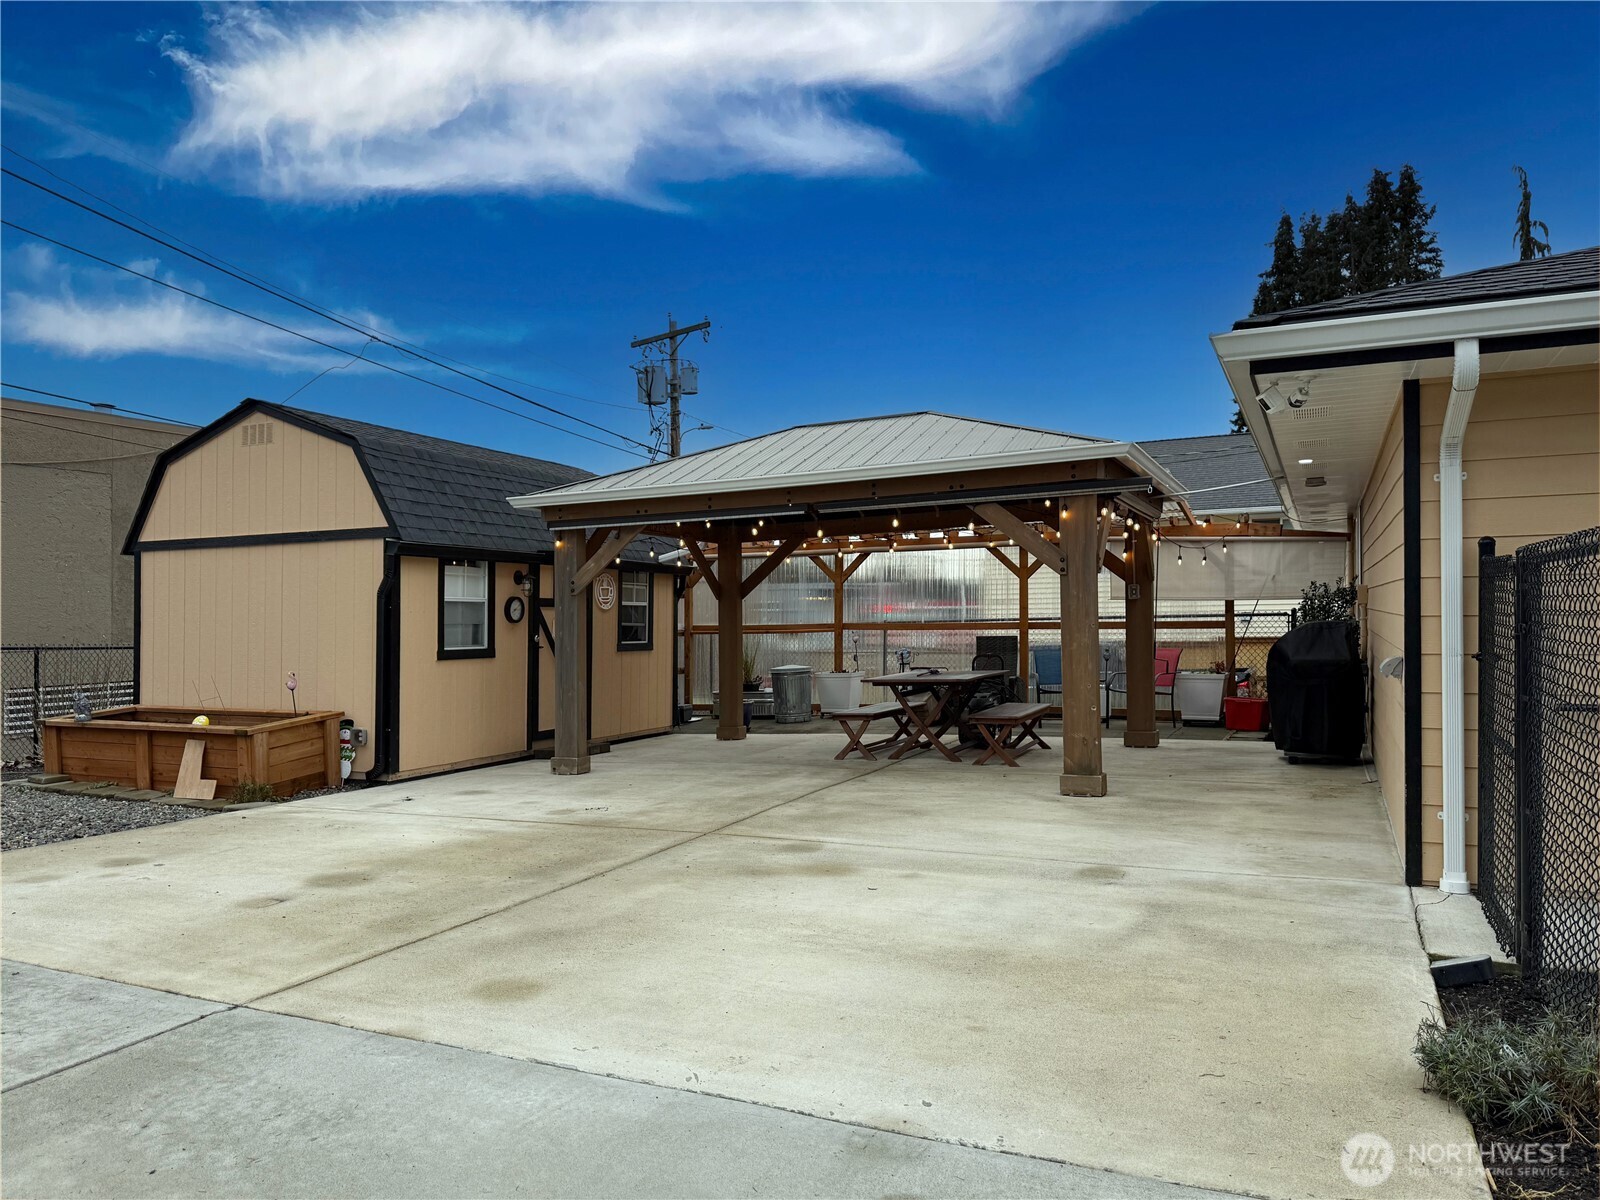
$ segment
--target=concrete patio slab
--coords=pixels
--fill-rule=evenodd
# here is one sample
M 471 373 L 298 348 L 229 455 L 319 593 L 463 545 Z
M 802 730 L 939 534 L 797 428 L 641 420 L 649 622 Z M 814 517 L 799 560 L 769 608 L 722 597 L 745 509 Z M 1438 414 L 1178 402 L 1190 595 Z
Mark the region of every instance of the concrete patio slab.
M 2 891 L 8 958 L 233 1004 L 246 1001 L 580 880 L 689 836 L 678 833 L 389 814 L 360 818 L 288 805 L 5 853 Z
M 1062 1197 L 1071 1200 L 1202 1200 L 1215 1194 L 1104 1172 L 881 1132 L 745 1104 L 236 1008 L 212 1016 L 6 1094 L 6 1151 L 0 1189 L 8 1197 L 77 1196 L 648 1197 Z M 64 993 L 117 1011 L 164 1011 L 170 996 L 97 980 L 52 984 L 50 972 L 27 968 L 19 995 Z
M 1003 803 L 986 799 L 990 768 L 952 767 L 924 754 L 875 779 L 870 789 L 831 789 L 748 819 L 727 832 L 1085 862 L 1124 863 L 1189 870 L 1393 882 L 1401 869 L 1387 821 L 1361 771 L 1306 772 L 1307 768 L 1285 764 L 1270 745 L 1230 746 L 1227 771 L 1197 787 L 1197 778 L 1212 767 L 1217 753 L 1208 743 L 1188 742 L 1164 748 L 1139 766 L 1136 788 L 1113 787 L 1109 796 L 1074 800 L 1071 821 L 1063 821 L 1056 780 L 1060 764 L 1043 751 L 1022 759 L 1023 770 L 1005 772 Z M 966 789 L 929 785 L 932 778 L 943 784 L 941 768 L 970 773 Z
M 1278 1195 L 1340 1195 L 1339 1146 L 1369 1128 L 1420 1141 L 1460 1140 L 1462 1118 L 1419 1092 L 1409 1044 L 1432 992 L 1403 889 L 1337 881 L 1300 881 L 716 835 L 670 850 L 568 892 L 524 905 L 259 1003 L 276 1011 L 738 1098 L 880 1128 L 1218 1188 Z M 1187 1133 L 1173 1129 L 1177 1113 L 1210 1114 Z
M 224 1006 L 166 992 L 132 988 L 89 977 L 8 962 L 0 972 L 0 1082 L 6 1091 L 223 1010 Z
M 568 787 L 551 789 L 548 763 L 537 761 L 519 762 L 472 772 L 308 799 L 302 806 L 328 812 L 402 812 L 413 815 L 457 816 L 466 811 L 479 818 L 628 827 L 698 833 L 724 826 L 767 808 L 887 765 L 863 763 L 858 766 L 833 763 L 825 754 L 791 755 L 780 773 L 730 751 L 716 757 L 714 772 L 692 755 L 662 755 L 652 773 L 602 771 L 568 778 Z
M 249 834 L 185 839 L 145 830 L 135 871 L 106 865 L 133 834 L 5 855 L 8 932 L 30 961 L 250 1003 L 259 1008 L 791 1110 L 859 1126 L 1271 1197 L 1352 1195 L 1338 1155 L 1352 1134 L 1378 1132 L 1396 1145 L 1470 1142 L 1465 1119 L 1425 1092 L 1409 1051 L 1417 1024 L 1436 997 L 1376 794 L 1358 769 L 1286 766 L 1262 746 L 1200 741 L 1144 752 L 1106 745 L 1113 794 L 1101 801 L 1065 800 L 1054 793 L 1058 758 L 1040 751 L 1015 772 L 948 764 L 927 754 L 873 771 L 831 762 L 831 739 L 677 737 L 619 746 L 580 781 L 553 777 L 541 763 L 449 776 L 399 795 L 425 793 L 429 812 L 396 811 L 377 789 L 338 811 L 299 805 L 243 818 Z M 1483 1196 L 1470 1171 L 1411 1190 L 1400 1176 L 1364 1195 Z M 157 931 L 148 952 L 129 951 L 143 928 Z M 283 900 L 265 910 L 240 907 L 251 896 Z M 579 820 L 588 807 L 605 807 L 610 821 Z M 671 812 L 670 829 L 643 824 Z

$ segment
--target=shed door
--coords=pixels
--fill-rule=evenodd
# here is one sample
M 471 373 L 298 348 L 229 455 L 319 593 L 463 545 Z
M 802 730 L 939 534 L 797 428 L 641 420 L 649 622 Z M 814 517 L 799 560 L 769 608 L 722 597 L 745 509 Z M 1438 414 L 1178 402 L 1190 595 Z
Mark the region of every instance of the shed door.
M 529 697 L 531 740 L 535 741 L 552 737 L 556 706 L 556 675 L 553 633 L 554 618 L 553 567 L 539 566 L 539 588 L 530 605 L 529 620 L 533 622 L 529 633 L 536 644 Z

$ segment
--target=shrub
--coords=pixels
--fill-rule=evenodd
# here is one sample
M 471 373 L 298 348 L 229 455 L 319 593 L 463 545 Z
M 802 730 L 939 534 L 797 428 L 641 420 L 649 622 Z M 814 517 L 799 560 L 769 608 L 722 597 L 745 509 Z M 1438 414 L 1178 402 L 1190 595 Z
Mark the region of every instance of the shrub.
M 1475 1126 L 1505 1129 L 1521 1136 L 1562 1126 L 1585 1141 L 1594 1137 L 1596 1089 L 1600 1082 L 1600 1043 L 1592 1026 L 1567 1010 L 1552 1010 L 1527 1023 L 1512 1024 L 1495 1014 L 1465 1013 L 1448 1026 L 1435 1017 L 1422 1022 L 1413 1051 L 1433 1089 L 1463 1110 Z
M 233 791 L 232 802 L 238 804 L 274 801 L 277 797 L 272 785 L 251 779 L 245 779 L 236 784 Z
M 1341 580 L 1331 584 L 1315 581 L 1308 584 L 1302 591 L 1302 599 L 1295 611 L 1296 624 L 1320 621 L 1354 619 L 1357 591 L 1353 584 L 1346 584 Z

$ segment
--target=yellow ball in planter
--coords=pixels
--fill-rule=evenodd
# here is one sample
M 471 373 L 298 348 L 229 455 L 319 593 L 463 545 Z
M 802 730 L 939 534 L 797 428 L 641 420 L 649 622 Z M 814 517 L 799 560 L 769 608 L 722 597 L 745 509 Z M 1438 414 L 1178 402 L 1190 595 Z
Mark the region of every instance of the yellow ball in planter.
M 209 726 L 211 722 L 208 716 L 203 714 L 193 718 L 192 725 L 199 726 Z

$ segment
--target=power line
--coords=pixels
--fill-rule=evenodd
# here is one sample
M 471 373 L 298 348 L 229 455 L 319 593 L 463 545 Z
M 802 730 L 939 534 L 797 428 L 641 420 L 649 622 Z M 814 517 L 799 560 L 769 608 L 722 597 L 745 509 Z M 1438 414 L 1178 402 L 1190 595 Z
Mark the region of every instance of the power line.
M 7 220 L 0 220 L 0 224 L 108 267 L 132 275 L 169 290 L 308 342 L 343 356 L 348 356 L 350 351 L 317 338 L 164 281 Z M 439 382 L 374 359 L 366 359 L 378 367 L 566 435 L 584 440 L 611 450 L 620 450 L 646 459 L 649 455 L 623 446 L 616 446 L 579 432 L 561 427 L 502 406 Z M 623 436 L 601 428 L 602 432 L 621 438 Z
M 307 297 L 252 272 L 239 264 L 186 240 L 179 235 L 121 206 L 9 145 L 0 142 L 0 148 L 71 188 L 206 257 L 240 272 L 251 279 L 320 308 Z M 532 382 L 481 367 L 433 349 L 435 356 L 493 377 L 538 390 L 554 390 Z M 580 375 L 604 386 L 603 382 L 593 375 L 534 350 L 523 348 L 522 352 L 560 369 Z M 587 403 L 632 412 L 633 406 L 574 394 L 557 392 L 567 398 Z M 331 313 L 374 332 L 380 331 L 336 310 L 327 309 Z M 421 349 L 416 343 L 391 335 L 400 344 Z M 466 324 L 466 329 L 479 333 L 486 333 L 480 328 Z M 176 183 L 184 182 L 166 175 Z
M 91 431 L 65 428 L 43 421 L 35 421 L 14 413 L 4 413 L 6 420 L 79 436 L 93 438 L 141 448 L 145 454 L 124 455 L 98 458 L 28 461 L 6 460 L 5 465 L 63 465 L 76 462 L 111 461 L 157 454 L 166 449 L 166 445 L 148 444 Z
M 208 252 L 197 253 L 178 243 L 154 235 L 8 168 L 0 167 L 1 173 L 240 282 L 354 332 L 367 336 L 404 354 L 507 395 L 524 403 L 630 443 L 648 452 L 649 444 L 609 428 L 535 400 L 443 361 L 399 339 L 392 338 L 371 326 L 355 321 L 239 269 L 233 269 Z M 562 398 L 588 401 L 587 397 L 538 385 L 524 385 Z
M 172 418 L 131 409 L 108 402 L 94 402 L 58 393 L 0 381 L 0 386 L 66 401 L 85 405 L 98 410 L 111 410 L 149 419 L 183 425 L 190 424 Z
M 253 280 L 321 309 L 326 306 L 317 305 L 304 295 L 277 284 L 220 255 L 210 252 L 69 178 L 7 144 L 0 143 L 0 148 L 60 182 L 195 252 L 235 270 Z M 488 376 L 537 390 L 553 391 L 533 382 L 482 367 L 433 349 L 434 356 Z M 601 400 L 572 393 L 554 392 L 568 399 L 627 412 L 635 411 L 633 405 Z M 599 383 L 603 382 L 593 375 L 533 350 L 524 348 L 523 352 L 563 370 L 567 370 Z M 685 410 L 683 414 L 705 425 L 741 437 L 749 435 Z M 336 310 L 326 309 L 330 313 L 372 332 L 380 331 Z M 395 342 L 421 350 L 417 344 L 390 334 Z M 465 327 L 481 333 L 481 329 L 469 325 Z

